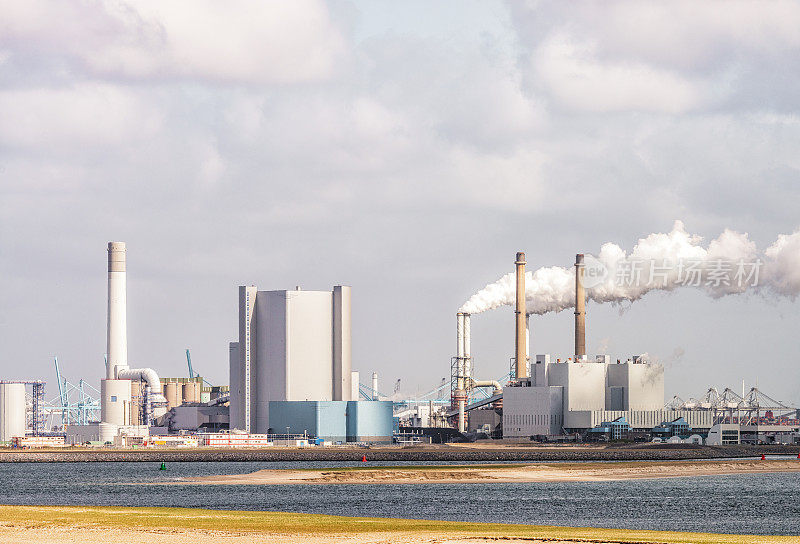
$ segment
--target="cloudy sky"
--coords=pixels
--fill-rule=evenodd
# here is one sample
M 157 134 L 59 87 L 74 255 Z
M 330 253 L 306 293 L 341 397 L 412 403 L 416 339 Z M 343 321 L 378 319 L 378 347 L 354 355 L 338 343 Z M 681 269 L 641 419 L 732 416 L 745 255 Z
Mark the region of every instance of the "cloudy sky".
M 726 228 L 748 233 L 761 249 L 800 227 L 800 2 L 475 2 L 241 1 L 2 1 L 0 5 L 0 378 L 47 378 L 54 393 L 52 356 L 58 355 L 66 377 L 99 385 L 105 348 L 107 240 L 128 243 L 129 360 L 168 375 L 185 375 L 184 348 L 192 349 L 193 364 L 214 383 L 227 383 L 227 343 L 237 336 L 237 287 L 328 289 L 339 282 L 354 287 L 354 367 L 364 373 L 379 372 L 385 391 L 399 378 L 407 394 L 427 391 L 447 375 L 455 346 L 455 311 L 475 291 L 512 269 L 515 251 L 526 251 L 530 267 L 571 264 L 576 252 L 594 253 L 607 240 L 629 249 L 650 232 L 667 232 L 679 218 L 690 232 L 712 239 Z M 632 306 L 588 305 L 587 348 L 623 358 L 645 351 L 665 363 L 667 395 L 701 395 L 709 386 L 741 388 L 742 379 L 781 400 L 800 403 L 800 302 L 755 294 L 715 299 L 689 290 L 667 294 L 651 293 Z M 473 317 L 475 374 L 495 379 L 506 373 L 513 350 L 513 313 L 504 307 Z M 533 353 L 570 354 L 573 316 L 567 311 L 533 318 Z

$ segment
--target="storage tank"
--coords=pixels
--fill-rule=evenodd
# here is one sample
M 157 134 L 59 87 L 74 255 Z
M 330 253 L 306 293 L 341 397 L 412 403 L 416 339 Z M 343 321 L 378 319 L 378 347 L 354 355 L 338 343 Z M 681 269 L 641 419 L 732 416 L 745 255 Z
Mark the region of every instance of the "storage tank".
M 26 407 L 25 384 L 21 383 L 0 383 L 0 442 L 10 442 L 14 436 L 24 437 L 26 429 Z
M 168 409 L 178 406 L 182 405 L 182 391 L 181 384 L 174 381 L 170 381 L 165 384 L 165 396 L 167 400 L 168 405 Z
M 200 394 L 201 390 L 199 382 L 194 381 L 189 381 L 189 382 L 182 384 L 182 398 L 183 402 L 200 402 Z

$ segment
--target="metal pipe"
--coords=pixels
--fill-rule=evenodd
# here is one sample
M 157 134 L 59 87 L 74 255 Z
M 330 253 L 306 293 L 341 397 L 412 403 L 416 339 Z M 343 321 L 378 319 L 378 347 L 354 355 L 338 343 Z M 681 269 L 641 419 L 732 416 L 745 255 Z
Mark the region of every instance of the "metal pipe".
M 108 242 L 108 297 L 107 320 L 107 369 L 106 379 L 116 379 L 116 367 L 127 367 L 126 301 L 126 246 L 124 242 Z
M 470 314 L 464 312 L 463 317 L 463 339 L 464 375 L 465 379 L 470 379 L 472 367 L 471 354 L 471 333 Z
M 530 319 L 530 314 L 526 313 L 525 316 L 525 341 L 526 347 L 525 351 L 527 360 L 530 361 L 530 327 L 529 323 Z
M 153 420 L 152 415 L 152 390 L 150 385 L 145 385 L 144 392 L 144 413 L 144 425 L 150 426 Z
M 459 390 L 463 389 L 463 372 L 464 350 L 464 314 L 460 312 L 457 315 L 457 339 L 456 366 L 457 370 L 456 374 L 457 382 L 457 389 Z
M 516 366 L 515 373 L 517 379 L 527 378 L 527 361 L 525 352 L 526 348 L 525 334 L 526 294 L 525 271 L 526 260 L 524 251 L 516 253 L 516 297 L 515 320 L 516 324 L 515 345 L 515 360 Z
M 471 383 L 473 387 L 493 387 L 497 391 L 502 391 L 502 386 L 498 381 L 492 380 L 482 380 L 482 381 L 471 379 Z
M 583 281 L 585 270 L 583 254 L 577 254 L 575 264 L 575 291 L 576 295 L 575 302 L 575 361 L 578 362 L 585 358 L 586 353 L 585 344 L 585 291 Z

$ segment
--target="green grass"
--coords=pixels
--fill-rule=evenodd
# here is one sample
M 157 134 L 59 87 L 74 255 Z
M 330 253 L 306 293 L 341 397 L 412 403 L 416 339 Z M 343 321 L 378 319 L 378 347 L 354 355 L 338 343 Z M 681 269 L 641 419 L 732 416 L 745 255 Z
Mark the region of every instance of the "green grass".
M 610 541 L 631 543 L 688 544 L 779 544 L 797 542 L 797 537 L 780 536 L 726 535 L 703 533 L 693 533 L 537 526 L 505 524 L 470 523 L 380 518 L 358 518 L 305 514 L 270 512 L 230 511 L 180 508 L 67 507 L 38 506 L 0 506 L 0 522 L 5 525 L 29 527 L 88 527 L 95 528 L 112 527 L 147 530 L 168 529 L 192 529 L 238 533 L 256 533 L 310 535 L 355 535 L 369 533 L 408 533 L 479 536 L 500 538 L 511 537 L 554 539 L 585 539 L 592 542 Z

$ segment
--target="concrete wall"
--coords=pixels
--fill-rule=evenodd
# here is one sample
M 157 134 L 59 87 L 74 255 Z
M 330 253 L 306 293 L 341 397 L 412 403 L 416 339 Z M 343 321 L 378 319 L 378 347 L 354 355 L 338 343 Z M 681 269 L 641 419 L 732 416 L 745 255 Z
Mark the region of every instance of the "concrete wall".
M 526 437 L 536 435 L 549 435 L 560 434 L 563 418 L 564 388 L 560 386 L 550 386 L 546 387 L 505 387 L 503 391 L 503 437 Z
M 244 421 L 243 390 L 243 369 L 240 358 L 238 342 L 229 342 L 229 383 L 230 390 L 229 413 L 230 429 L 245 429 Z
M 550 360 L 550 354 L 541 354 L 536 356 L 536 360 L 531 369 L 532 383 L 536 386 L 548 386 L 548 379 Z
M 181 406 L 173 409 L 169 417 L 169 429 L 173 431 L 182 430 L 197 431 L 203 425 L 213 424 L 225 426 L 229 426 L 229 411 L 228 407 L 222 406 Z
M 608 397 L 605 409 L 636 410 L 660 410 L 664 404 L 664 375 L 663 366 L 655 363 L 631 363 L 627 362 L 622 364 L 610 364 L 607 368 L 607 384 L 610 392 L 611 387 L 624 387 L 622 407 L 612 406 L 613 400 Z
M 392 439 L 393 422 L 392 401 L 348 401 L 347 406 L 347 442 L 356 442 L 391 443 Z
M 351 394 L 352 386 L 351 377 L 352 365 L 351 329 L 351 288 L 347 286 L 335 286 L 333 292 L 333 400 L 359 400 L 357 396 L 353 398 Z
M 328 401 L 333 400 L 333 298 L 331 292 L 311 291 L 288 291 L 287 296 L 287 332 L 288 344 L 286 353 L 287 365 L 287 400 L 309 400 Z
M 577 363 L 573 362 L 551 363 L 548 369 L 548 385 L 562 386 L 564 389 L 563 394 L 564 404 L 563 408 L 564 412 L 575 410 L 604 410 L 606 406 L 605 396 L 606 390 L 606 365 L 601 363 Z
M 131 421 L 131 380 L 113 380 L 105 379 L 101 381 L 101 421 L 107 423 L 119 426 L 124 425 L 130 425 Z
M 359 386 L 360 374 L 358 371 L 351 371 L 351 391 L 349 400 L 361 400 L 360 395 L 360 390 Z
M 260 291 L 257 295 L 256 307 L 258 324 L 256 329 L 257 345 L 256 365 L 258 377 L 254 385 L 253 394 L 257 408 L 254 420 L 253 432 L 266 433 L 269 426 L 269 402 L 273 400 L 278 401 L 289 400 L 287 393 L 288 374 L 287 369 L 288 346 L 287 291 Z

